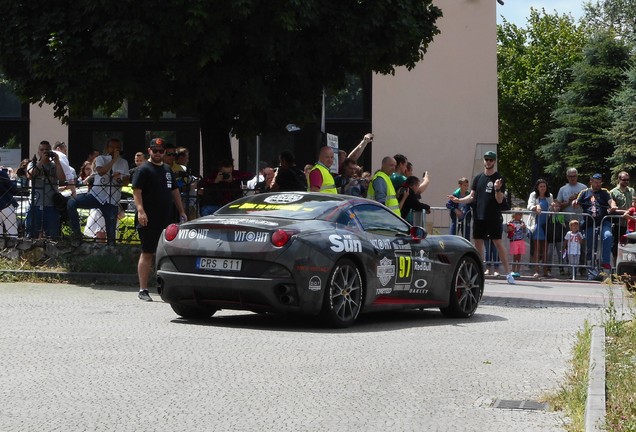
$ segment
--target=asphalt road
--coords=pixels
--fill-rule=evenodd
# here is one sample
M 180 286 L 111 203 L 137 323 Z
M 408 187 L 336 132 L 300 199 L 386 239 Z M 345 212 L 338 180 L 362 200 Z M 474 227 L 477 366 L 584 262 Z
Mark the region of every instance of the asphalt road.
M 496 400 L 535 401 L 558 388 L 565 373 L 575 335 L 586 320 L 598 323 L 610 291 L 620 304 L 620 290 L 602 285 L 527 281 L 511 287 L 502 280 L 488 280 L 485 297 L 474 318 L 467 320 L 447 320 L 436 310 L 364 315 L 355 327 L 343 330 L 323 329 L 314 319 L 224 311 L 205 321 L 180 321 L 166 303 L 141 303 L 132 289 L 103 286 L 11 283 L 0 284 L 0 431 L 459 431 L 559 431 L 567 420 L 558 412 L 493 408 Z

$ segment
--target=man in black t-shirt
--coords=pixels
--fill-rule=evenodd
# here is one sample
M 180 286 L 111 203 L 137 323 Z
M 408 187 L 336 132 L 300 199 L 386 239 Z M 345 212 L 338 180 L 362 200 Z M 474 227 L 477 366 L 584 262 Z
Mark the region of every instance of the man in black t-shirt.
M 501 209 L 505 202 L 505 186 L 502 178 L 495 168 L 497 154 L 493 151 L 487 151 L 484 155 L 484 172 L 475 177 L 471 186 L 471 194 L 461 199 L 453 195 L 447 196 L 453 203 L 468 204 L 475 201 L 473 232 L 475 246 L 483 258 L 484 248 L 484 240 L 490 239 L 495 245 L 499 253 L 502 264 L 506 273 L 507 283 L 515 284 L 514 276 L 509 272 L 508 254 L 502 241 L 503 221 Z
M 181 223 L 187 220 L 174 175 L 169 166 L 165 165 L 162 159 L 165 152 L 165 141 L 159 137 L 151 141 L 149 149 L 150 157 L 149 161 L 140 166 L 135 173 L 132 184 L 134 200 L 137 212 L 135 222 L 141 242 L 141 252 L 138 264 L 138 274 L 140 287 L 138 298 L 144 301 L 153 301 L 148 292 L 148 283 L 156 249 L 161 234 L 171 221 L 173 206 L 176 206 L 179 213 Z
M 286 150 L 279 154 L 279 161 L 280 165 L 276 168 L 274 179 L 269 189 L 272 191 L 307 191 L 307 180 L 303 171 L 295 165 L 295 159 L 293 154 L 290 151 Z

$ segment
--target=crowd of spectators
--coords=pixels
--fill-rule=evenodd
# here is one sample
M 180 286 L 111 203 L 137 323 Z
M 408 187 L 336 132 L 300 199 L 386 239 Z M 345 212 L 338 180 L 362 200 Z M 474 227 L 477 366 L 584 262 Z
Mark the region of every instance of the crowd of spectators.
M 280 153 L 277 166 L 261 162 L 255 175 L 235 169 L 233 159 L 222 160 L 208 176 L 201 178 L 190 172 L 188 148 L 175 146 L 163 140 L 153 147 L 162 153 L 135 153 L 132 169 L 121 155 L 122 143 L 113 137 L 107 141 L 103 153 L 92 149 L 77 171 L 69 164 L 67 143 L 42 141 L 34 158 L 22 160 L 15 170 L 8 168 L 0 170 L 0 234 L 15 236 L 21 232 L 28 238 L 61 238 L 61 221 L 68 220 L 70 238 L 80 240 L 92 237 L 112 245 L 117 237 L 116 227 L 124 209 L 120 206 L 121 190 L 131 184 L 141 167 L 160 158 L 162 166 L 171 172 L 187 219 L 211 214 L 224 205 L 248 193 L 260 193 L 274 191 L 308 191 L 365 197 L 378 201 L 412 224 L 415 212 L 430 213 L 430 206 L 420 200 L 431 180 L 427 171 L 420 176 L 413 175 L 414 166 L 402 153 L 384 157 L 378 171 L 365 170 L 358 162 L 364 151 L 374 140 L 373 134 L 368 133 L 350 153 L 324 146 L 320 148 L 316 163 L 297 166 L 294 154 L 287 150 Z M 510 209 L 503 180 L 495 168 L 496 154 L 491 151 L 484 153 L 484 171 L 472 180 L 461 176 L 446 205 L 449 211 L 450 233 L 474 241 L 487 263 L 502 264 L 509 282 L 520 273 L 519 260 L 526 251 L 520 240 L 530 238 L 530 258 L 535 267 L 534 277 L 551 277 L 549 263 L 552 243 L 564 249 L 560 263 L 588 265 L 598 251 L 600 267 L 608 269 L 616 255 L 618 237 L 636 227 L 636 198 L 627 172 L 619 172 L 617 186 L 610 190 L 603 188 L 601 174 L 591 175 L 589 187 L 579 182 L 576 168 L 567 169 L 567 181 L 553 198 L 546 179 L 539 179 L 529 196 L 525 214 L 515 211 L 507 227 L 501 223 L 502 213 Z M 511 272 L 508 266 L 508 253 L 503 246 L 502 235 L 505 230 L 510 242 L 510 253 L 514 264 Z M 27 211 L 20 214 L 15 196 L 28 194 Z M 179 207 L 175 202 L 170 210 L 172 221 L 179 221 Z M 78 209 L 89 210 L 82 231 Z M 615 220 L 607 219 L 607 215 L 624 216 Z M 498 276 L 498 267 L 486 271 Z M 78 187 L 88 187 L 78 195 Z

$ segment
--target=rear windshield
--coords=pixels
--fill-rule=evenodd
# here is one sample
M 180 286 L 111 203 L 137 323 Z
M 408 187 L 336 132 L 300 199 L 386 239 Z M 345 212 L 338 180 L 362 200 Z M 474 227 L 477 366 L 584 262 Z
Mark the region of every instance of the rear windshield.
M 328 194 L 307 194 L 290 192 L 288 193 L 271 193 L 254 195 L 241 198 L 223 207 L 216 212 L 215 215 L 242 215 L 257 214 L 262 216 L 308 220 L 313 219 L 324 219 L 333 217 L 334 210 L 337 211 L 337 207 L 345 203 L 342 199 L 336 199 L 337 196 L 331 196 Z

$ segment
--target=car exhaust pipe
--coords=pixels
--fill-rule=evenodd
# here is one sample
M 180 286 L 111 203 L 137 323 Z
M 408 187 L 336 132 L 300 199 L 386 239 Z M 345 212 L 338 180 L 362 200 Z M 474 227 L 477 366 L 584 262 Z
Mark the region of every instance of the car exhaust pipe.
M 280 302 L 285 305 L 289 305 L 293 304 L 294 300 L 295 300 L 294 297 L 293 297 L 289 295 L 282 295 L 280 298 Z
M 162 278 L 161 277 L 157 277 L 157 292 L 160 296 L 161 295 L 163 287 L 164 282 Z

